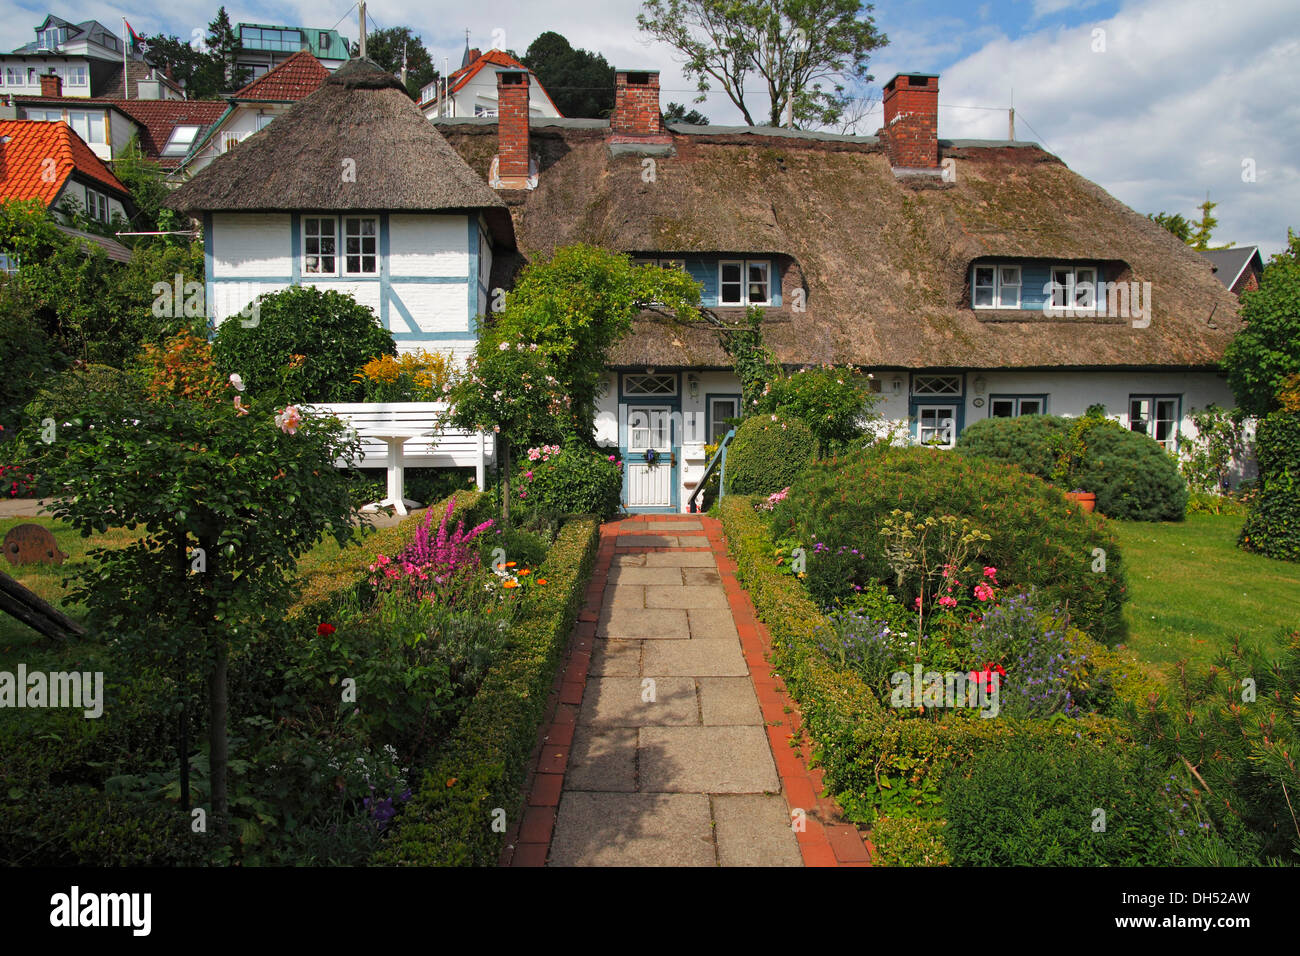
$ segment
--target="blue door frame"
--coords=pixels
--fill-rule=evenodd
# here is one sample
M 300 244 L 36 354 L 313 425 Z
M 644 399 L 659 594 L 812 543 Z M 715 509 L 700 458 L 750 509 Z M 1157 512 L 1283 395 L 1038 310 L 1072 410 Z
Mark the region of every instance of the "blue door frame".
M 671 449 L 670 502 L 668 506 L 643 506 L 625 508 L 630 513 L 677 513 L 680 508 L 681 435 L 679 426 L 681 415 L 681 373 L 674 371 L 656 374 L 670 375 L 674 378 L 675 394 L 671 396 L 625 395 L 624 380 L 627 374 L 645 374 L 619 372 L 618 377 L 618 402 L 619 408 L 618 435 L 619 457 L 624 461 L 623 500 L 627 502 L 629 491 L 628 467 L 630 462 L 628 450 L 628 431 L 626 417 L 621 411 L 629 404 L 666 406 L 670 410 L 670 443 Z

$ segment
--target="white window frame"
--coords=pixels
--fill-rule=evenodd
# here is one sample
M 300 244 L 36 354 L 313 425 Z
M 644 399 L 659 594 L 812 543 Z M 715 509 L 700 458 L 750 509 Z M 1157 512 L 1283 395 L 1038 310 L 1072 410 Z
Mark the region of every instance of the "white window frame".
M 179 124 L 172 129 L 160 155 L 164 157 L 181 157 L 186 156 L 197 140 L 200 132 L 200 126 L 193 124 Z M 185 130 L 192 130 L 187 139 L 178 139 L 178 134 Z M 185 147 L 178 151 L 173 147 L 181 147 Z
M 378 216 L 358 216 L 349 215 L 339 217 L 339 231 L 342 247 L 340 258 L 341 273 L 348 276 L 379 277 L 381 267 L 379 237 L 380 229 Z M 355 237 L 349 234 L 349 228 L 352 224 L 370 222 L 374 228 L 368 235 L 363 231 L 357 233 Z M 348 259 L 354 257 L 361 259 L 359 265 L 364 266 L 366 259 L 373 259 L 373 268 L 353 270 L 348 265 Z M 348 251 L 348 241 L 352 238 L 357 238 L 360 250 L 354 254 Z M 366 240 L 370 241 L 372 248 L 369 252 L 365 251 Z
M 664 398 L 677 397 L 677 376 L 672 373 L 625 373 L 623 377 L 623 396 L 641 399 Z M 646 388 L 641 384 L 651 380 L 671 385 L 671 390 L 656 389 L 652 390 Z
M 301 220 L 302 261 L 301 272 L 303 276 L 339 276 L 340 263 L 341 256 L 338 218 L 334 216 L 310 216 L 304 215 Z M 330 270 L 309 268 L 309 260 L 313 257 L 313 253 L 309 252 L 309 243 L 312 239 L 318 242 L 317 251 L 314 255 L 315 259 L 331 258 L 334 266 Z M 315 235 L 308 235 L 308 224 L 312 222 L 329 223 L 332 231 L 328 236 L 322 232 Z M 319 242 L 328 237 L 332 244 L 332 251 L 322 252 Z
M 1048 401 L 1046 396 L 1037 394 L 1028 395 L 1006 394 L 998 394 L 989 396 L 989 417 L 1019 417 L 1026 414 L 1047 414 Z M 1000 402 L 1011 402 L 1013 407 L 1011 416 L 999 416 L 994 413 L 994 405 Z M 1028 401 L 1040 404 L 1037 412 L 1024 412 L 1023 403 Z
M 918 444 L 928 447 L 951 449 L 955 447 L 957 435 L 957 402 L 947 404 L 930 404 L 918 406 L 916 415 Z M 933 434 L 940 434 L 947 423 L 947 442 L 942 444 L 927 444 L 926 432 L 928 428 Z M 945 411 L 949 414 L 947 418 L 936 418 L 936 425 L 927 426 L 924 422 L 925 415 L 929 413 L 938 416 Z
M 1144 393 L 1146 394 L 1130 394 L 1128 401 L 1128 429 L 1146 435 L 1163 446 L 1170 453 L 1177 454 L 1180 434 L 1182 395 L 1174 394 Z M 1172 402 L 1174 406 L 1172 418 L 1162 420 L 1169 422 L 1170 429 L 1166 438 L 1162 440 L 1156 437 L 1157 426 L 1162 419 L 1158 417 L 1161 402 Z M 1135 419 L 1133 412 L 1133 404 L 1140 401 L 1150 401 L 1150 415 Z M 1141 422 L 1143 427 L 1139 429 L 1134 427 L 1136 422 Z
M 1049 270 L 1049 281 L 1046 293 L 1049 311 L 1067 313 L 1092 313 L 1105 308 L 1104 297 L 1098 297 L 1099 269 L 1095 266 L 1088 266 L 1053 264 Z M 1063 273 L 1066 280 L 1064 287 L 1057 281 L 1057 273 Z M 1078 288 L 1082 281 L 1090 284 L 1090 290 Z M 1088 278 L 1080 280 L 1082 274 L 1087 274 Z M 1081 294 L 1085 298 L 1080 301 Z
M 87 144 L 107 145 L 107 124 L 103 112 L 92 110 L 68 110 L 66 122 Z M 99 138 L 95 137 L 97 123 L 99 128 Z M 84 124 L 84 131 L 78 128 L 79 124 Z
M 1022 301 L 1023 268 L 1020 264 L 999 262 L 973 264 L 970 280 L 972 308 L 979 310 L 1020 309 Z M 991 283 L 981 283 L 979 274 L 981 270 L 991 271 Z M 1014 271 L 1017 282 L 1007 282 L 1003 271 Z M 979 291 L 988 291 L 989 301 L 983 304 L 979 301 Z M 1014 288 L 1014 301 L 1010 301 L 1010 292 Z
M 107 196 L 87 186 L 85 190 L 85 213 L 89 219 L 106 223 L 110 221 L 110 210 Z
M 13 274 L 18 272 L 20 267 L 17 254 L 8 252 L 0 252 L 0 274 Z
M 912 396 L 924 398 L 937 397 L 949 397 L 960 398 L 963 394 L 963 385 L 961 373 L 917 373 L 912 375 Z M 948 380 L 950 387 L 938 387 L 944 380 Z

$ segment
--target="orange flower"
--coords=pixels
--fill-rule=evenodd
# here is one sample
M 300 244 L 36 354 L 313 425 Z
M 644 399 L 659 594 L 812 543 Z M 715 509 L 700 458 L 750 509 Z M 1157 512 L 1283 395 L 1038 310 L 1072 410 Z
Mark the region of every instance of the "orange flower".
M 508 567 L 514 567 L 516 566 L 516 562 L 510 561 L 511 562 L 506 562 L 505 566 Z
M 546 579 L 542 578 L 538 578 L 536 583 L 539 585 L 545 585 L 548 583 Z
M 515 588 L 519 586 L 518 581 L 506 581 L 503 585 L 504 588 L 509 589 Z
M 527 575 L 532 572 L 526 568 L 519 571 L 518 574 L 521 576 Z

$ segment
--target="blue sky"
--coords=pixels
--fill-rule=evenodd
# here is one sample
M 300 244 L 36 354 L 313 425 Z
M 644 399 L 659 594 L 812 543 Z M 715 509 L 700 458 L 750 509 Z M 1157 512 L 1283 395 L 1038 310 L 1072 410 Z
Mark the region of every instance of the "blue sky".
M 1207 193 L 1218 203 L 1219 239 L 1260 244 L 1267 255 L 1284 247 L 1288 226 L 1300 228 L 1300 5 L 1293 0 L 990 0 L 881 0 L 872 15 L 890 41 L 870 62 L 876 81 L 869 95 L 896 72 L 939 72 L 941 138 L 1006 138 L 1008 104 L 1017 107 L 1017 138 L 1039 141 L 1076 170 L 1140 212 L 1170 211 L 1192 216 Z M 494 32 L 505 37 L 504 46 L 522 52 L 540 32 L 553 29 L 620 66 L 658 67 L 663 75 L 664 101 L 691 102 L 694 88 L 681 74 L 671 50 L 647 41 L 634 24 L 640 0 L 537 0 L 478 0 L 470 5 L 442 0 L 371 0 L 371 22 L 379 28 L 405 24 L 421 35 L 439 67 L 445 58 L 458 65 L 467 28 L 474 46 L 491 47 Z M 116 30 L 125 14 L 137 32 L 188 35 L 205 28 L 217 6 L 209 0 L 172 0 L 162 9 L 85 0 L 65 0 L 54 7 L 25 2 L 12 3 L 0 31 L 0 44 L 8 50 L 27 42 L 47 11 L 74 21 L 93 18 Z M 351 0 L 238 1 L 226 4 L 231 20 L 338 28 L 354 40 L 358 27 Z M 717 123 L 738 123 L 740 113 L 717 91 L 698 107 Z M 881 117 L 878 102 L 857 131 L 873 133 Z

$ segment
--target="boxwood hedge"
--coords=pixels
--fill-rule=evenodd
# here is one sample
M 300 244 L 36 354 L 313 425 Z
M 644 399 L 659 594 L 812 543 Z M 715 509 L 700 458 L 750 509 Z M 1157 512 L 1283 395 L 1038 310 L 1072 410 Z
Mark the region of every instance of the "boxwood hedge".
M 816 440 L 810 429 L 797 419 L 779 415 L 755 415 L 742 422 L 730 446 L 725 465 L 727 493 L 768 495 L 790 486 L 796 477 L 816 455 Z
M 1253 503 L 1240 537 L 1242 547 L 1280 559 L 1294 561 L 1300 560 L 1300 413 L 1275 412 L 1260 423 L 1257 434 L 1257 444 L 1261 489 L 1260 494 Z

